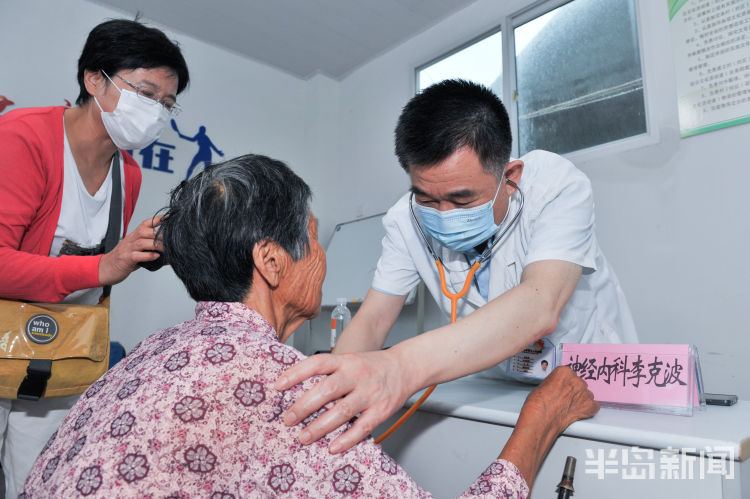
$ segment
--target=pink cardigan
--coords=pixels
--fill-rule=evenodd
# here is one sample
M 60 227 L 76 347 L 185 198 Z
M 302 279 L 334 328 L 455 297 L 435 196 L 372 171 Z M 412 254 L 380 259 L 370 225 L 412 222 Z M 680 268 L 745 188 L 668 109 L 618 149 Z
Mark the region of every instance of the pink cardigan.
M 100 286 L 98 268 L 101 256 L 70 256 L 48 257 L 61 209 L 63 186 L 63 160 L 64 150 L 63 117 L 64 107 L 18 109 L 0 116 L 0 297 L 35 301 L 58 302 L 74 291 Z M 123 210 L 124 218 L 123 237 L 125 234 L 137 200 L 141 182 L 141 173 L 138 165 L 128 153 L 123 152 L 125 193 Z

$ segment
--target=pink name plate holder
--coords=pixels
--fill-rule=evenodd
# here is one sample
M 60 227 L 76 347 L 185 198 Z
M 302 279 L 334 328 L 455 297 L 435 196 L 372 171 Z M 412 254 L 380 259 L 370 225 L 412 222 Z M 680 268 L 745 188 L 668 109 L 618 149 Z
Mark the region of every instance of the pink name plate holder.
M 569 365 L 577 375 L 583 379 L 602 406 L 649 412 L 692 416 L 694 407 L 705 405 L 700 364 L 697 349 L 690 344 L 579 344 L 565 343 L 557 350 L 558 358 L 557 365 Z

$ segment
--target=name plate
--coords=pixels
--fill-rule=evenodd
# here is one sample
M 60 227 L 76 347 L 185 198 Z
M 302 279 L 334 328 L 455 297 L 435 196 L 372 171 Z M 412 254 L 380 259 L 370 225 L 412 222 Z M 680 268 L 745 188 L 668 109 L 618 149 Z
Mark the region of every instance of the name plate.
M 670 414 L 691 415 L 694 407 L 701 405 L 703 389 L 697 350 L 690 344 L 562 344 L 558 365 L 567 365 L 586 382 L 595 399 L 605 406 Z

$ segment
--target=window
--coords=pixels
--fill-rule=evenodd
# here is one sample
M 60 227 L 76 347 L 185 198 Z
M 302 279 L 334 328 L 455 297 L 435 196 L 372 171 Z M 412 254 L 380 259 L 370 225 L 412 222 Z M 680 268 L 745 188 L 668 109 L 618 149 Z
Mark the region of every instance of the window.
M 417 90 L 421 91 L 433 84 L 450 78 L 462 78 L 486 86 L 501 96 L 503 87 L 502 74 L 502 39 L 500 30 L 490 34 L 485 35 L 452 53 L 444 56 L 417 69 Z
M 646 132 L 643 86 L 633 1 L 589 0 L 575 0 L 515 28 L 515 56 L 517 103 L 517 130 L 520 155 L 539 148 L 561 153 L 566 153 L 621 139 Z
M 515 141 L 514 153 L 522 155 L 534 149 L 543 149 L 562 154 L 598 146 L 647 133 L 646 112 L 637 25 L 635 0 L 574 0 L 570 1 L 550 0 L 529 10 L 507 18 L 502 25 L 505 29 L 497 31 L 417 69 L 417 89 L 421 90 L 432 84 L 447 78 L 463 78 L 487 85 L 500 96 L 506 95 L 505 103 L 511 117 Z M 511 49 L 503 62 L 502 43 Z

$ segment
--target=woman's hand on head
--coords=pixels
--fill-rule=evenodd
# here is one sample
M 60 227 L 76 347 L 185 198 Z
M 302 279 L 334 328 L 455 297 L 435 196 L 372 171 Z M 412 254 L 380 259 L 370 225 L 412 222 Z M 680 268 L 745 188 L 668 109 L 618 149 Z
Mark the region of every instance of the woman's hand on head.
M 159 258 L 159 252 L 163 251 L 163 247 L 161 237 L 156 238 L 157 228 L 161 220 L 161 215 L 146 219 L 140 223 L 136 229 L 120 241 L 110 252 L 103 255 L 99 264 L 99 280 L 102 285 L 113 285 L 123 281 L 128 275 L 138 268 L 139 263 L 152 261 Z

